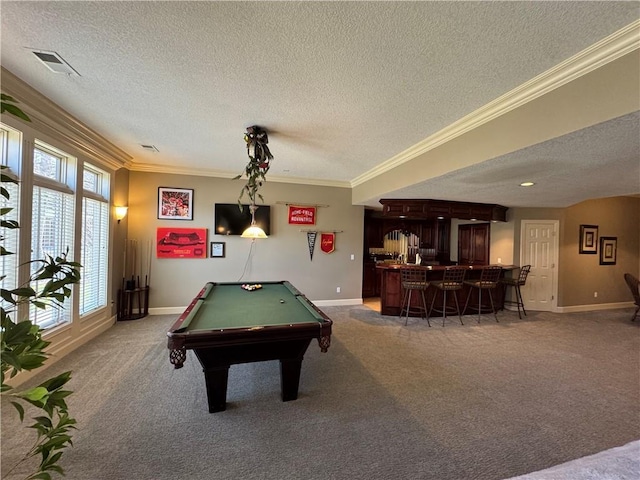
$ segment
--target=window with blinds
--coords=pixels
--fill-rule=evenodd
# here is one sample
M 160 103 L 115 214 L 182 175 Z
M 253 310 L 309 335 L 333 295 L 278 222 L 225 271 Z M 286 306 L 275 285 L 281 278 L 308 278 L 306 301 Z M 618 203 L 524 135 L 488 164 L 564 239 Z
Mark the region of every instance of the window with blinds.
M 109 212 L 108 193 L 109 175 L 93 166 L 85 165 L 83 176 L 81 255 L 81 263 L 83 267 L 80 286 L 80 314 L 84 315 L 107 305 Z
M 54 258 L 66 252 L 68 260 L 73 260 L 75 201 L 73 192 L 64 181 L 68 158 L 52 150 L 47 150 L 45 146 L 38 145 L 34 150 L 34 180 L 32 206 L 31 259 L 36 260 L 50 256 Z M 45 329 L 71 320 L 71 304 L 68 300 L 61 306 L 53 306 L 43 309 L 30 305 L 30 320 Z M 46 280 L 32 283 L 31 287 L 38 291 L 44 287 Z M 35 273 L 41 265 L 38 261 L 31 264 L 31 274 Z
M 4 249 L 0 258 L 0 274 L 3 289 L 12 290 L 18 286 L 18 257 L 19 229 L 2 228 L 0 235 L 0 245 Z M 10 167 L 10 151 L 12 147 L 18 147 L 21 142 L 20 134 L 0 127 L 0 160 L 3 175 L 18 181 L 18 178 Z M 19 217 L 19 184 L 8 182 L 1 182 L 6 194 L 0 196 L 0 205 L 3 220 L 17 222 Z M 12 310 L 13 306 L 0 299 L 5 310 Z

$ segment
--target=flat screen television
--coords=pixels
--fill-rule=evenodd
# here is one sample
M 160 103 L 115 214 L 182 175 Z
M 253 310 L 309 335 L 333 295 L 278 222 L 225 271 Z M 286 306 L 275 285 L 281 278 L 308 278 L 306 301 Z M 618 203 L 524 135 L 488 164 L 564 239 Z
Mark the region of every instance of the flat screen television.
M 251 215 L 249 209 L 249 205 L 243 203 L 241 212 L 238 203 L 227 204 L 215 203 L 215 234 L 220 235 L 241 235 L 251 224 Z M 270 236 L 270 206 L 264 205 L 258 205 L 255 215 L 255 219 L 256 225 L 263 229 L 266 234 Z

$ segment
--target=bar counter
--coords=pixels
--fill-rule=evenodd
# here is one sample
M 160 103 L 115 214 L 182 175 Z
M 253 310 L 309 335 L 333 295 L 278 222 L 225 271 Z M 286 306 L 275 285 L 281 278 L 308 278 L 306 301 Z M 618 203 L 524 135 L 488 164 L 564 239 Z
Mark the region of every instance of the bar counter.
M 396 316 L 400 315 L 404 291 L 402 287 L 400 270 L 406 268 L 427 270 L 427 281 L 432 281 L 442 279 L 444 270 L 448 267 L 443 265 L 425 266 L 410 264 L 388 263 L 380 263 L 375 266 L 381 273 L 381 288 L 380 295 L 382 315 Z M 479 279 L 481 270 L 485 265 L 460 265 L 468 269 L 465 275 L 465 280 Z M 504 289 L 499 286 L 492 294 L 494 298 L 494 303 L 497 310 L 502 309 L 504 304 Z M 472 292 L 467 311 L 461 314 L 477 314 L 478 297 L 476 292 Z M 462 289 L 456 292 L 462 310 L 468 297 L 470 287 L 465 285 Z M 505 274 L 520 267 L 513 265 L 499 265 L 502 269 L 501 279 Z M 427 308 L 431 305 L 435 289 L 429 288 L 426 293 Z M 420 306 L 422 301 L 419 295 L 413 295 L 411 299 L 411 306 Z M 439 294 L 434 305 L 434 309 L 442 310 L 441 296 Z M 491 311 L 487 294 L 486 298 L 487 302 L 483 307 L 483 313 Z M 450 294 L 447 300 L 447 304 L 455 308 L 455 301 Z M 410 316 L 420 316 L 413 312 Z M 439 312 L 436 316 L 442 316 Z

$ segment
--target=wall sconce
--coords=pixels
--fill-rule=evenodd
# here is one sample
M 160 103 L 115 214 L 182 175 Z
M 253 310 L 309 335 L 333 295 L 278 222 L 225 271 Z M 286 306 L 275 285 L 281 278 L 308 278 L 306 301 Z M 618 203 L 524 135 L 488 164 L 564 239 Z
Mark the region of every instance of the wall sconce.
M 118 225 L 122 219 L 126 216 L 128 210 L 128 206 L 116 206 L 115 209 L 115 213 L 117 221 Z

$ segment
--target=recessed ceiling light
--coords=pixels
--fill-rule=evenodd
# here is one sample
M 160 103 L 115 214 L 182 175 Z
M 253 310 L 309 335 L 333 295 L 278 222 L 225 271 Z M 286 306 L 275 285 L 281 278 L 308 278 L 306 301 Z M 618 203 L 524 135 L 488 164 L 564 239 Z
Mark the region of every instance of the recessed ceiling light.
M 520 186 L 525 187 L 529 187 L 535 185 L 535 183 L 533 182 L 522 182 L 520 185 Z

